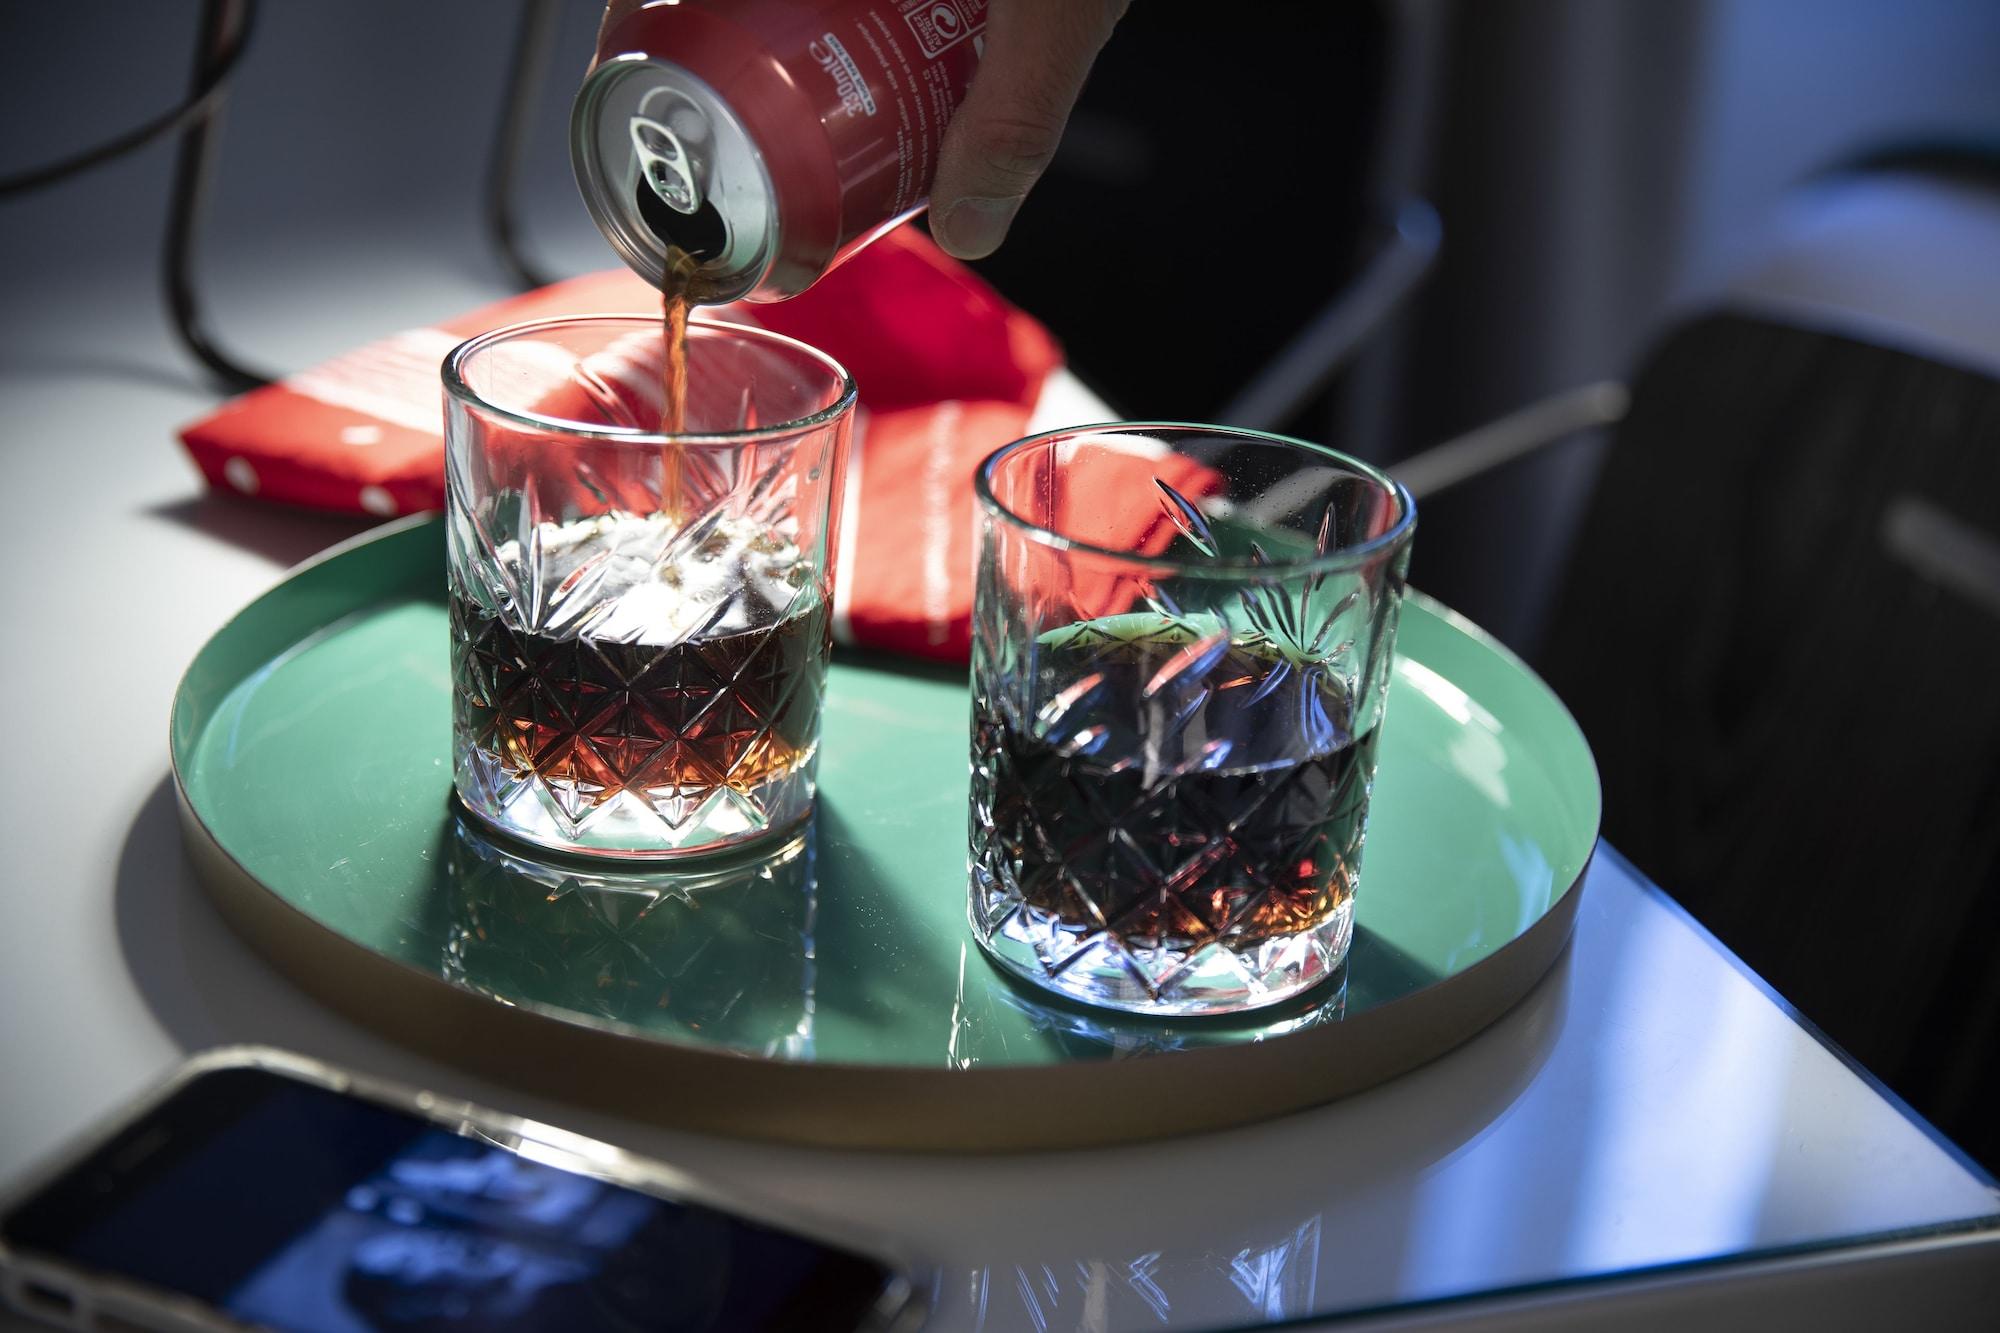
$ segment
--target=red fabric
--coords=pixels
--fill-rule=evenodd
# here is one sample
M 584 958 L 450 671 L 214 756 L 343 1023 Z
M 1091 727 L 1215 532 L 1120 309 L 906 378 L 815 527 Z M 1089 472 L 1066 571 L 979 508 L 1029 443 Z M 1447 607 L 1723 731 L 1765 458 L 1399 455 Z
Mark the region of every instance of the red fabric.
M 969 657 L 977 507 L 972 484 L 974 471 L 991 449 L 1020 435 L 1027 415 L 1018 405 L 1002 402 L 947 403 L 870 416 L 866 424 L 867 447 L 849 462 L 859 469 L 857 510 L 845 517 L 856 524 L 851 566 L 837 573 L 848 588 L 847 609 L 854 639 L 891 651 L 958 662 Z
M 1223 480 L 1216 471 L 1182 454 L 1165 453 L 1152 457 L 1130 454 L 1114 448 L 1086 448 L 1067 461 L 1058 480 L 1048 478 L 1050 459 L 1037 462 L 1037 497 L 1047 497 L 1048 504 L 1016 510 L 1044 527 L 1089 541 L 1094 545 L 1150 557 L 1163 556 L 1179 531 L 1162 503 L 1156 482 L 1163 481 L 1192 502 L 1221 492 Z M 1050 586 L 1019 588 L 1016 595 L 1034 599 L 1055 598 L 1067 607 L 1058 614 L 1082 620 L 1128 612 L 1152 587 L 1149 578 L 1114 560 L 1077 558 L 1056 567 L 1032 563 L 1026 572 L 1030 583 L 1046 580 Z
M 854 439 L 859 477 L 844 518 L 855 525 L 849 566 L 839 570 L 848 629 L 855 642 L 943 660 L 964 660 L 968 650 L 975 523 L 970 476 L 983 456 L 1022 433 L 1046 376 L 1060 364 L 1060 349 L 1041 326 L 908 226 L 878 241 L 799 298 L 777 305 L 728 307 L 715 314 L 786 333 L 827 351 L 850 370 L 860 387 L 864 417 Z M 383 516 L 443 507 L 442 416 L 438 363 L 453 344 L 482 331 L 529 320 L 583 313 L 658 311 L 658 294 L 635 275 L 619 270 L 577 278 L 493 304 L 426 329 L 393 335 L 276 384 L 240 396 L 182 430 L 181 439 L 210 485 L 282 503 Z
M 885 236 L 795 299 L 747 308 L 754 322 L 828 352 L 852 374 L 871 413 L 930 407 L 944 400 L 1010 403 L 1031 409 L 1047 374 L 1061 364 L 1060 350 L 1040 323 L 1013 306 L 981 278 L 937 248 L 921 230 L 906 226 Z
M 569 314 L 656 310 L 659 295 L 629 270 L 589 274 L 490 305 L 426 329 L 406 331 L 367 345 L 283 381 L 241 395 L 181 430 L 181 440 L 211 486 L 277 502 L 335 511 L 386 515 L 440 509 L 444 504 L 441 359 L 454 344 L 481 332 L 514 323 Z

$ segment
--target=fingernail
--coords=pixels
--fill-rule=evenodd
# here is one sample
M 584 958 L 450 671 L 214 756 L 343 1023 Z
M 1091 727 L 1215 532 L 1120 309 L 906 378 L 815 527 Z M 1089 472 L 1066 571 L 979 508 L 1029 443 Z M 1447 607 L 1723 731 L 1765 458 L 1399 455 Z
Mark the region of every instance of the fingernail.
M 942 240 L 946 249 L 958 257 L 968 259 L 985 257 L 998 248 L 1022 202 L 1021 198 L 972 197 L 960 200 L 941 218 Z

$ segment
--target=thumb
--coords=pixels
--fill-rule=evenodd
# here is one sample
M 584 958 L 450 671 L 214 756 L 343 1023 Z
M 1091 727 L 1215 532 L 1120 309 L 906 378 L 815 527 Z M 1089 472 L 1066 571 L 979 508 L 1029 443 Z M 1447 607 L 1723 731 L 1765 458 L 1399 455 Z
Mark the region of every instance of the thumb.
M 981 258 L 997 249 L 1021 204 L 1054 155 L 1068 117 L 1096 55 L 1126 7 L 1126 0 L 992 0 L 981 64 L 965 100 L 947 127 L 931 192 L 933 233 L 946 251 L 962 259 Z

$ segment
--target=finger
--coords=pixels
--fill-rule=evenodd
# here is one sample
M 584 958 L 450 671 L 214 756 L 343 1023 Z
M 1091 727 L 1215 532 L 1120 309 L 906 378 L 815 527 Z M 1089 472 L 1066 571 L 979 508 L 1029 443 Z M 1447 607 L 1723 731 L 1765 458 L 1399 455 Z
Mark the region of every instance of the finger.
M 946 251 L 964 259 L 981 258 L 999 247 L 1016 212 L 1054 154 L 1069 115 L 1095 57 L 1126 7 L 1126 0 L 993 0 L 985 35 L 985 51 L 967 97 L 947 128 L 931 195 L 934 235 Z
M 603 55 L 607 38 L 616 27 L 645 4 L 648 0 L 608 0 L 599 26 L 590 67 L 594 71 Z
M 644 4 L 646 0 L 608 0 L 599 28 L 599 43 L 619 23 Z

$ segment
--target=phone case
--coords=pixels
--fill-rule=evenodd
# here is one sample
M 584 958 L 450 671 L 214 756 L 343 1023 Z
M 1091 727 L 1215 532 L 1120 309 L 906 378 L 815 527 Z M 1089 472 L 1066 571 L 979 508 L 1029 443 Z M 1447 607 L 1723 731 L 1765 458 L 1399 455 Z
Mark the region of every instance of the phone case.
M 857 1242 L 848 1226 L 816 1219 L 699 1180 L 669 1166 L 568 1131 L 350 1071 L 276 1048 L 243 1045 L 219 1048 L 193 1056 L 164 1081 L 94 1125 L 0 1197 L 0 1217 L 4 1217 L 80 1163 L 127 1124 L 147 1114 L 194 1078 L 225 1068 L 252 1067 L 409 1113 L 458 1134 L 476 1134 L 512 1151 L 533 1144 L 535 1159 L 671 1201 L 691 1202 L 876 1259 L 894 1274 L 883 1296 L 855 1333 L 914 1333 L 926 1313 L 917 1280 L 923 1271 L 900 1246 L 872 1236 Z M 0 1303 L 24 1315 L 59 1327 L 117 1333 L 140 1329 L 198 1333 L 252 1328 L 193 1298 L 32 1253 L 13 1251 L 0 1239 Z M 35 1290 L 60 1293 L 69 1303 L 66 1311 L 34 1297 Z

